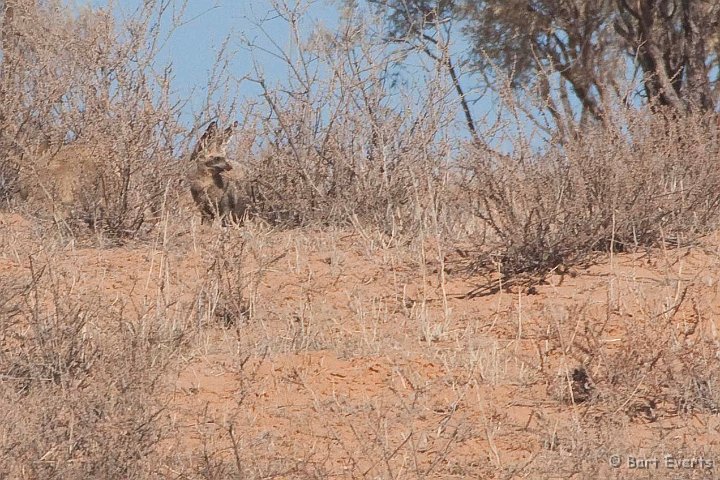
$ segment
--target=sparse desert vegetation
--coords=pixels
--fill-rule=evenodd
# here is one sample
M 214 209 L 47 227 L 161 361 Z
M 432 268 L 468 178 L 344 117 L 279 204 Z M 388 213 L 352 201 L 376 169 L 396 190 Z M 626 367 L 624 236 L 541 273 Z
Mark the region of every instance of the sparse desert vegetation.
M 615 18 L 624 43 L 611 43 L 603 26 L 594 58 L 571 71 L 561 62 L 541 73 L 552 43 L 575 39 L 572 29 L 510 66 L 496 43 L 472 44 L 497 86 L 495 115 L 475 120 L 441 13 L 457 2 L 428 3 L 371 1 L 369 11 L 349 3 L 336 29 L 302 30 L 307 4 L 275 2 L 276 17 L 287 20 L 292 52 L 276 51 L 290 72 L 282 85 L 272 85 L 257 64 L 243 81 L 258 89 L 253 99 L 241 97 L 226 66 L 231 49 L 220 51 L 201 111 L 189 122 L 158 53 L 187 4 L 170 0 L 150 0 L 120 17 L 109 8 L 71 7 L 59 0 L 6 0 L 0 3 L 3 23 L 0 84 L 0 479 L 466 478 L 717 478 L 720 467 L 720 151 L 716 82 L 697 90 L 698 65 L 690 60 L 698 39 L 687 34 L 685 58 L 657 31 L 667 25 L 703 32 L 719 8 L 707 1 L 707 11 L 652 9 L 651 2 L 619 2 L 617 17 L 609 10 L 557 11 L 554 18 Z M 519 19 L 494 2 L 479 2 L 493 14 L 467 8 L 465 32 L 489 32 L 489 20 L 516 32 Z M 597 73 L 602 58 L 616 63 L 630 46 L 644 69 L 637 86 Z M 656 51 L 635 40 L 642 35 L 673 60 L 689 62 L 669 93 L 666 78 L 649 70 Z M 213 198 L 190 194 L 201 165 L 213 169 Z M 717 32 L 705 37 L 706 64 L 717 67 Z M 539 20 L 532 28 L 556 28 Z

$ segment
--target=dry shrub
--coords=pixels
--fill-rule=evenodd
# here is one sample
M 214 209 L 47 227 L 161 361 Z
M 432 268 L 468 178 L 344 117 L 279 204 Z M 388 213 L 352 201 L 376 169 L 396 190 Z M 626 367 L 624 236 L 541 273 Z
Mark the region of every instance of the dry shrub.
M 574 346 L 592 353 L 588 361 L 592 365 L 600 396 L 614 411 L 622 411 L 632 418 L 638 417 L 645 421 L 654 421 L 660 418 L 677 415 L 681 417 L 703 414 L 717 414 L 720 410 L 720 367 L 716 359 L 717 339 L 712 332 L 712 326 L 697 309 L 698 297 L 706 295 L 697 284 L 690 283 L 683 288 L 670 289 L 666 302 L 655 301 L 645 298 L 640 301 L 646 302 L 645 315 L 633 316 L 625 343 L 617 346 L 612 346 L 593 340 L 607 335 L 604 331 L 605 325 L 588 325 L 585 333 Z
M 11 203 L 13 198 L 17 195 L 20 190 L 19 175 L 19 165 L 15 162 L 9 160 L 4 156 L 0 158 L 0 208 L 7 208 Z
M 691 285 L 680 291 L 675 292 L 674 303 L 651 302 L 648 298 L 638 299 L 646 304 L 642 315 L 634 315 L 621 343 L 606 342 L 601 340 L 608 337 L 611 329 L 607 322 L 602 323 L 581 308 L 574 309 L 566 319 L 555 324 L 557 346 L 563 346 L 563 354 L 575 362 L 566 371 L 562 371 L 552 396 L 568 404 L 592 403 L 615 415 L 620 412 L 630 417 L 653 423 L 661 418 L 700 414 L 716 414 L 720 409 L 720 392 L 716 389 L 720 379 L 720 370 L 715 359 L 717 343 L 705 321 L 690 304 L 696 302 L 697 285 Z
M 199 321 L 208 321 L 211 326 L 214 320 L 218 321 L 222 326 L 239 328 L 249 320 L 251 315 L 250 291 L 252 280 L 246 262 L 245 240 L 237 236 L 233 235 L 233 231 L 223 231 L 217 241 L 209 245 L 206 253 L 208 261 L 205 281 L 200 290 L 196 302 Z
M 397 220 L 397 210 L 412 201 L 413 179 L 404 160 L 396 157 L 384 170 L 382 159 L 369 158 L 357 148 L 370 137 L 363 136 L 364 132 L 353 132 L 357 120 L 345 119 L 353 125 L 330 125 L 325 132 L 292 132 L 280 130 L 261 157 L 262 161 L 253 166 L 253 173 L 258 180 L 265 210 L 276 213 L 278 220 L 295 224 L 322 223 L 348 223 L 353 214 L 364 221 L 384 226 L 391 226 Z M 296 105 L 286 105 L 287 111 L 280 114 L 297 118 Z M 293 124 L 306 125 L 314 123 L 311 118 L 294 120 Z M 321 111 L 308 109 L 302 112 L 309 116 L 322 115 Z
M 285 257 L 285 253 L 278 254 L 270 246 L 268 232 L 258 229 L 252 224 L 248 224 L 241 230 L 232 227 L 224 229 L 211 241 L 200 247 L 204 270 L 201 283 L 195 297 L 196 319 L 199 325 L 211 328 L 218 326 L 235 331 L 245 341 L 248 348 L 256 347 L 247 331 L 259 321 L 258 310 L 264 313 L 267 307 L 259 302 L 259 290 L 269 271 L 275 268 L 278 261 Z
M 683 458 L 712 457 L 713 448 L 703 437 L 707 429 L 704 421 L 693 423 L 698 419 L 715 417 L 720 409 L 720 369 L 716 358 L 717 340 L 712 323 L 696 306 L 708 293 L 706 286 L 692 282 L 684 286 L 632 286 L 625 291 L 632 304 L 640 306 L 639 313 L 631 315 L 622 308 L 608 311 L 604 322 L 587 305 L 574 307 L 562 318 L 548 318 L 549 352 L 562 354 L 562 365 L 558 370 L 550 367 L 546 381 L 553 387 L 547 392 L 565 407 L 581 413 L 566 424 L 546 423 L 548 438 L 533 465 L 532 472 L 538 475 L 578 471 L 584 472 L 582 478 L 603 477 L 608 458 L 613 454 L 634 455 L 636 451 L 644 449 Z M 703 466 L 686 478 L 708 478 Z
M 346 224 L 353 222 L 374 226 L 387 233 L 413 234 L 421 224 L 426 201 L 432 202 L 433 192 L 443 181 L 442 159 L 448 158 L 449 143 L 440 141 L 450 114 L 437 99 L 447 87 L 443 82 L 442 74 L 431 70 L 419 82 L 431 85 L 426 94 L 417 97 L 410 91 L 421 91 L 415 83 L 397 91 L 392 87 L 392 71 L 398 56 L 370 33 L 370 26 L 359 19 L 349 18 L 334 34 L 318 28 L 310 38 L 302 40 L 297 21 L 288 25 L 297 42 L 292 51 L 278 52 L 277 57 L 287 59 L 289 78 L 279 87 L 270 86 L 260 71 L 254 79 L 260 86 L 269 112 L 256 120 L 258 137 L 263 139 L 252 156 L 243 160 L 260 199 L 259 210 L 268 219 L 289 224 Z M 279 18 L 297 18 L 297 13 L 280 11 Z
M 63 274 L 55 274 L 49 265 L 35 270 L 30 278 L 21 283 L 7 284 L 0 295 L 0 376 L 2 383 L 0 402 L 4 416 L 0 436 L 0 470 L 10 478 L 78 479 L 83 478 L 147 478 L 157 468 L 155 447 L 165 434 L 165 421 L 159 395 L 160 381 L 178 344 L 176 334 L 164 325 L 171 323 L 150 313 L 142 314 L 133 322 L 123 307 L 103 298 L 100 294 L 76 291 L 72 285 L 78 280 Z
M 110 7 L 102 9 L 81 8 L 75 11 L 60 1 L 12 1 L 4 4 L 2 59 L 0 75 L 0 120 L 3 126 L 0 142 L 3 154 L 1 159 L 4 195 L 24 198 L 35 211 L 56 213 L 55 218 L 76 231 L 76 225 L 86 225 L 115 237 L 132 237 L 156 218 L 171 177 L 178 177 L 171 163 L 173 146 L 179 132 L 177 107 L 169 103 L 169 79 L 154 72 L 161 29 L 155 27 L 166 1 L 147 2 L 121 25 L 114 17 Z
M 502 272 L 508 275 L 529 272 L 544 273 L 557 267 L 586 262 L 599 252 L 624 251 L 635 248 L 686 243 L 716 228 L 720 205 L 720 175 L 715 165 L 720 151 L 716 129 L 707 127 L 712 123 L 708 118 L 692 117 L 669 120 L 664 115 L 635 112 L 623 123 L 627 128 L 619 130 L 596 127 L 583 132 L 563 146 L 553 147 L 543 154 L 519 158 L 498 156 L 490 161 L 481 153 L 468 153 L 469 160 L 463 162 L 471 173 L 466 184 L 469 195 L 477 201 L 475 213 L 489 225 L 496 235 L 495 248 L 501 252 Z

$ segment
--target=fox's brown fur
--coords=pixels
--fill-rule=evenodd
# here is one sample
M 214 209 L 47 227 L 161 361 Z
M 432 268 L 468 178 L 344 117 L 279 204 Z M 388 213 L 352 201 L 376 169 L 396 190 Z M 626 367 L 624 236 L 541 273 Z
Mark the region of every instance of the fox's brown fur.
M 237 122 L 220 134 L 216 122 L 212 122 L 195 147 L 190 158 L 196 162 L 196 169 L 190 177 L 190 189 L 192 196 L 200 211 L 203 223 L 211 222 L 216 218 L 220 218 L 224 225 L 231 221 L 239 223 L 243 221 L 248 209 L 247 201 L 242 198 L 237 180 L 233 178 L 227 173 L 233 169 L 226 156 L 225 147 L 237 126 Z

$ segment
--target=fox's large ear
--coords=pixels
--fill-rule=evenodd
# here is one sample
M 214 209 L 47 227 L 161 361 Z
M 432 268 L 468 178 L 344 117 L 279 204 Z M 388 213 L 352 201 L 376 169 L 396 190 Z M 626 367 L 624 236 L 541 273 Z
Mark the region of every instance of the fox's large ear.
M 191 160 L 195 160 L 202 151 L 206 149 L 209 144 L 216 135 L 218 130 L 216 121 L 212 121 L 209 125 L 204 133 L 199 140 L 195 146 L 191 155 Z
M 233 124 L 226 128 L 223 133 L 222 142 L 223 145 L 227 143 L 233 135 L 239 124 L 237 120 L 233 123 Z
M 199 143 L 204 146 L 217 134 L 217 121 L 212 121 L 209 125 L 205 132 L 201 137 Z

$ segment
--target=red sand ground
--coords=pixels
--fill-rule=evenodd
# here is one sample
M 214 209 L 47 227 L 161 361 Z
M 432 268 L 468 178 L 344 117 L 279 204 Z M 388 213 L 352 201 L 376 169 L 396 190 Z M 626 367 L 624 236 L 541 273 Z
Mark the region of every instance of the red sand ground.
M 436 248 L 422 243 L 386 249 L 355 232 L 229 230 L 214 228 L 177 230 L 158 242 L 117 248 L 74 247 L 66 243 L 48 247 L 25 218 L 7 214 L 0 216 L 0 278 L 29 276 L 30 265 L 48 264 L 78 292 L 126 306 L 128 316 L 157 309 L 167 320 L 198 327 L 195 338 L 178 357 L 164 389 L 170 435 L 161 445 L 181 463 L 197 465 L 209 457 L 247 470 L 250 476 L 350 478 L 716 478 L 720 473 L 718 357 L 720 238 L 707 238 L 701 246 L 608 256 L 597 265 L 552 276 L 532 289 L 516 286 L 498 293 L 464 298 L 485 280 L 463 271 L 459 255 L 446 255 L 443 275 Z M 716 467 L 630 469 L 628 457 L 662 459 L 667 455 L 713 459 Z M 587 389 L 571 380 L 573 369 L 582 365 L 589 376 Z M 250 313 L 239 316 L 232 303 L 241 294 Z M 213 292 L 220 292 L 221 306 L 208 316 Z M 609 466 L 612 454 L 622 455 L 620 469 Z M 164 472 L 171 477 L 179 473 L 168 466 Z M 220 270 L 217 258 L 231 262 Z

